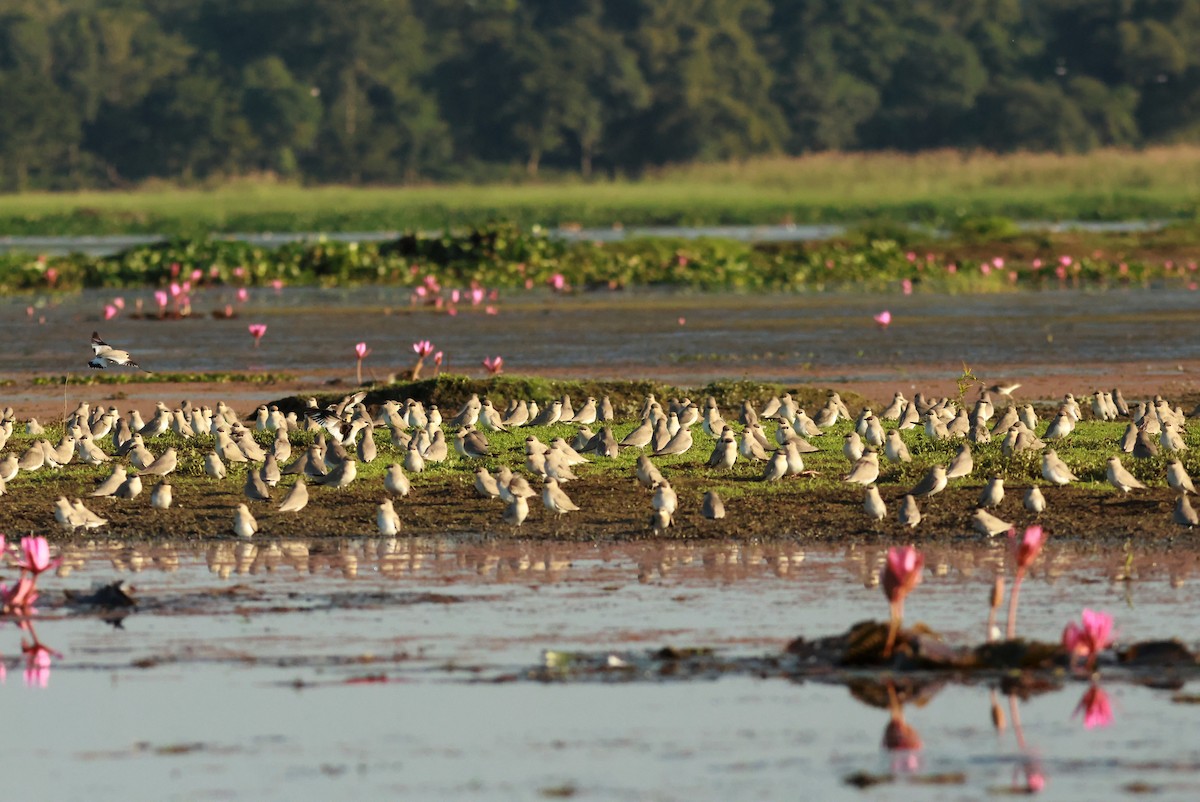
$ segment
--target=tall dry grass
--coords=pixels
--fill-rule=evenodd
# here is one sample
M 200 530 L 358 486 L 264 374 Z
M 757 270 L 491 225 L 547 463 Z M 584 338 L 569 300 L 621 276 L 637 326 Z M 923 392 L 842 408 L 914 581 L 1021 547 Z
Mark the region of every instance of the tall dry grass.
M 525 224 L 759 223 L 821 221 L 851 222 L 869 217 L 940 222 L 975 215 L 1003 215 L 1018 218 L 1063 218 L 1193 217 L 1200 208 L 1200 146 L 1180 145 L 1139 150 L 1101 150 L 1079 155 L 942 151 L 916 153 L 827 153 L 795 158 L 771 157 L 717 164 L 698 164 L 665 168 L 640 180 L 582 182 L 577 179 L 510 184 L 391 187 L 299 186 L 276 181 L 244 179 L 205 189 L 171 187 L 160 183 L 128 191 L 21 194 L 0 196 L 0 233 L 97 233 L 117 231 L 276 230 L 340 230 L 430 228 L 502 218 Z

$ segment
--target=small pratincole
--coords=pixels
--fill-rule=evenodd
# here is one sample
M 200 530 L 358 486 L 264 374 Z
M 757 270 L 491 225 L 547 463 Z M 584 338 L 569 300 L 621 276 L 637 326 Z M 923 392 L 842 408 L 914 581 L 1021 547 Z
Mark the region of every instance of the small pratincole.
M 110 346 L 98 336 L 98 332 L 93 331 L 91 339 L 91 346 L 93 350 L 93 358 L 88 362 L 88 366 L 93 369 L 106 369 L 109 365 L 130 366 L 147 373 L 150 373 L 132 359 L 128 351 L 115 349 Z

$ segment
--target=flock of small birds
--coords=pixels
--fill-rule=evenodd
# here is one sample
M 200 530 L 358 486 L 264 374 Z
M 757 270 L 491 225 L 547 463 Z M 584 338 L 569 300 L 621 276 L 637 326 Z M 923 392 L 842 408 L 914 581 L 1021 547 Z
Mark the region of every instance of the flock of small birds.
M 64 422 L 64 432 L 57 445 L 39 438 L 19 456 L 13 452 L 0 459 L 0 491 L 20 473 L 56 468 L 74 461 L 114 467 L 89 495 L 132 500 L 144 493 L 143 480 L 157 480 L 149 493 L 151 507 L 164 510 L 172 506 L 170 476 L 180 465 L 174 446 L 155 455 L 146 444 L 169 432 L 186 440 L 202 435 L 212 436 L 214 445 L 203 459 L 203 473 L 216 480 L 226 480 L 228 463 L 246 463 L 243 492 L 248 502 L 273 502 L 272 493 L 284 477 L 297 477 L 276 508 L 279 513 L 300 514 L 309 502 L 308 483 L 336 491 L 357 481 L 359 463 L 372 463 L 379 455 L 376 439 L 385 429 L 392 448 L 404 457 L 386 468 L 374 521 L 381 535 L 395 536 L 403 527 L 394 502 L 410 494 L 409 475 L 457 455 L 468 464 L 493 456 L 486 433 L 527 428 L 523 465 L 491 472 L 480 464 L 473 473 L 475 493 L 502 502 L 501 521 L 516 529 L 525 522 L 539 483 L 543 508 L 557 520 L 579 509 L 564 488 L 577 478 L 573 468 L 594 459 L 614 458 L 624 449 L 641 450 L 634 469 L 637 481 L 651 493 L 649 528 L 659 535 L 671 528 L 680 500 L 653 459 L 687 454 L 694 446 L 693 430 L 700 428 L 715 441 L 705 466 L 725 472 L 741 461 L 764 463 L 761 482 L 815 473 L 804 468 L 804 455 L 824 450 L 815 444 L 840 420 L 854 420 L 840 447 L 849 467 L 841 481 L 864 487 L 863 511 L 872 520 L 885 520 L 889 511 L 879 489 L 881 456 L 894 465 L 913 461 L 901 432 L 912 429 L 933 441 L 959 440 L 958 453 L 946 464 L 935 464 L 899 501 L 896 518 L 905 528 L 920 525 L 920 502 L 943 492 L 951 481 L 970 476 L 975 469 L 971 447 L 998 439 L 1005 458 L 1028 451 L 1041 454 L 1041 475 L 1050 486 L 1063 486 L 1079 480 L 1051 445 L 1070 436 L 1084 416 L 1079 402 L 1068 392 L 1040 438 L 1035 432 L 1040 423 L 1032 405 L 1013 402 L 1014 385 L 989 388 L 970 409 L 948 398 L 907 400 L 900 391 L 878 415 L 869 406 L 853 417 L 836 391 L 812 417 L 788 394 L 772 399 L 760 410 L 746 400 L 737 415 L 740 433 L 727 423 L 713 397 L 698 406 L 687 399 L 660 404 L 652 395 L 643 400 L 635 427 L 619 442 L 613 432 L 614 410 L 608 398 L 587 398 L 577 411 L 568 395 L 540 407 L 535 401 L 512 399 L 503 412 L 473 394 L 450 420 L 416 400 L 386 401 L 371 412 L 359 391 L 323 408 L 312 398 L 302 416 L 261 405 L 247 425 L 223 402 L 214 409 L 185 402 L 172 410 L 160 402 L 148 422 L 138 413 L 80 403 Z M 1160 398 L 1128 405 L 1117 390 L 1096 392 L 1089 400 L 1094 419 L 1129 421 L 1107 464 L 1107 481 L 1124 495 L 1146 487 L 1121 463 L 1121 455 L 1144 459 L 1188 450 L 1182 434 L 1189 417 Z M 1014 527 L 993 513 L 1006 495 L 1003 476 L 988 479 L 972 515 L 973 528 L 994 537 Z M 1176 494 L 1173 521 L 1189 529 L 1199 522 L 1188 497 L 1196 489 L 1178 457 L 1167 461 L 1165 481 Z M 66 530 L 102 528 L 108 522 L 77 499 L 55 501 L 54 518 Z M 126 351 L 114 350 L 93 333 L 93 367 L 136 364 Z M 239 537 L 252 538 L 260 528 L 247 502 L 235 510 L 230 529 Z M 715 489 L 704 494 L 700 512 L 711 520 L 725 517 L 724 503 Z M 579 427 L 573 440 L 556 437 L 542 444 L 535 430 L 566 423 Z M 1042 515 L 1048 500 L 1035 484 L 1024 491 L 1023 506 L 1030 514 Z M 14 416 L 10 408 L 0 424 L 0 451 L 13 432 Z M 292 432 L 310 431 L 313 444 L 293 455 Z M 275 433 L 269 449 L 255 439 L 254 431 Z M 25 430 L 36 437 L 45 430 L 32 419 Z M 770 437 L 762 422 L 775 424 Z

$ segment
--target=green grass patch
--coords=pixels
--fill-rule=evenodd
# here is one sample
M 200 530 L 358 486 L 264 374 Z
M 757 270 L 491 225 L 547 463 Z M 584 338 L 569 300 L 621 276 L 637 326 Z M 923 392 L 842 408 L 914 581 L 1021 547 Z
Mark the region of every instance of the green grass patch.
M 1104 149 L 1077 155 L 943 151 L 920 153 L 816 154 L 799 158 L 764 157 L 735 162 L 674 167 L 651 173 L 642 179 L 586 182 L 574 180 L 506 184 L 354 188 L 338 186 L 308 187 L 268 182 L 241 181 L 209 189 L 176 189 L 160 185 L 133 191 L 42 193 L 0 196 L 0 232 L 11 235 L 62 235 L 140 233 L 194 236 L 213 232 L 426 230 L 479 225 L 502 218 L 526 226 L 682 225 L 857 222 L 876 219 L 950 226 L 965 218 L 1004 217 L 1022 220 L 1168 218 L 1194 218 L 1200 201 L 1200 146 L 1181 145 L 1137 150 Z

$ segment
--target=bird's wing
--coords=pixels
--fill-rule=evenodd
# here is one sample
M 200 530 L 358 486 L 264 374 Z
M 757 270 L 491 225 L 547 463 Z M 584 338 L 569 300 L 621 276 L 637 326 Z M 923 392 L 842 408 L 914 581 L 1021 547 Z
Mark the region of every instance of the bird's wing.
M 340 412 L 346 409 L 352 409 L 366 397 L 366 391 L 360 391 L 343 398 L 341 402 L 335 406 Z
M 91 339 L 91 345 L 94 352 L 97 355 L 110 347 L 99 337 L 98 332 L 93 331 Z

